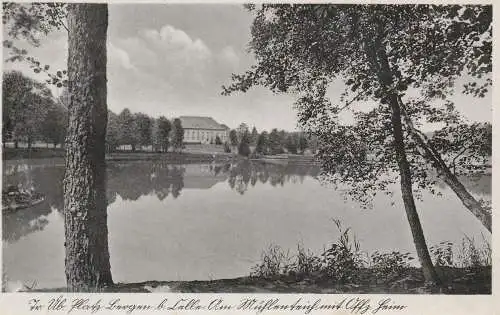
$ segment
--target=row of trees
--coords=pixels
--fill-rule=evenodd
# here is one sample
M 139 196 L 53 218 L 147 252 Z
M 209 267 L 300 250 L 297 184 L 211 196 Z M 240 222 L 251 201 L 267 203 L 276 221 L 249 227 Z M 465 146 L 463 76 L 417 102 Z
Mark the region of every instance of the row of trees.
M 3 73 L 3 92 L 2 96 L 3 106 L 3 122 L 2 126 L 3 144 L 12 141 L 17 149 L 19 142 L 27 143 L 29 149 L 35 141 L 43 141 L 54 146 L 63 145 L 66 136 L 68 120 L 68 111 L 69 97 L 66 89 L 59 98 L 55 98 L 46 84 L 32 79 L 17 71 Z M 162 115 L 156 119 L 143 113 L 132 113 L 129 109 L 125 109 L 117 115 L 108 109 L 108 124 L 106 132 L 106 147 L 108 151 L 113 151 L 123 145 L 130 145 L 133 152 L 138 147 L 151 146 L 152 150 L 159 152 L 166 152 L 171 145 L 175 149 L 182 148 L 184 132 L 180 119 L 176 118 L 172 122 Z
M 64 142 L 67 125 L 67 117 L 68 113 L 67 108 L 66 94 L 58 98 L 54 98 L 50 89 L 44 84 L 27 77 L 17 71 L 4 73 L 2 85 L 3 90 L 2 99 L 3 122 L 2 127 L 2 141 L 4 146 L 7 141 L 13 141 L 16 148 L 20 142 L 27 142 L 29 149 L 35 141 L 44 141 L 55 146 Z
M 136 151 L 137 147 L 151 146 L 152 150 L 158 152 L 166 152 L 170 146 L 177 150 L 181 149 L 183 145 L 184 134 L 184 130 L 180 119 L 176 118 L 171 121 L 163 116 L 156 118 L 151 117 L 143 113 L 133 113 L 127 108 L 117 115 L 108 110 L 108 125 L 106 135 L 106 143 L 108 151 L 114 151 L 120 146 L 130 144 L 132 151 Z
M 251 155 L 252 151 L 250 147 L 254 147 L 254 153 L 264 155 L 270 155 L 281 154 L 285 152 L 296 154 L 300 153 L 303 154 L 308 147 L 312 151 L 316 151 L 316 140 L 314 136 L 308 136 L 302 132 L 288 132 L 284 130 L 272 129 L 271 132 L 263 131 L 260 134 L 254 126 L 251 132 L 244 128 L 245 124 L 241 124 L 238 130 L 232 129 L 229 134 L 229 139 L 232 146 L 238 148 L 238 154 L 245 156 Z

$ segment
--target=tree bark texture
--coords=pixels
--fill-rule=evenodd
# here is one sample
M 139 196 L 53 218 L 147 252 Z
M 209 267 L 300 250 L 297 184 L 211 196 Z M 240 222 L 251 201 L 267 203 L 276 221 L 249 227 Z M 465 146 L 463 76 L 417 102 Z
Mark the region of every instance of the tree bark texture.
M 432 166 L 436 169 L 439 178 L 440 178 L 451 188 L 470 212 L 491 232 L 492 230 L 492 220 L 491 216 L 483 207 L 467 190 L 463 184 L 459 181 L 457 177 L 446 164 L 439 153 L 429 141 L 426 135 L 415 128 L 411 119 L 405 111 L 401 98 L 398 98 L 405 122 L 405 124 L 412 138 L 419 146 L 423 152 L 422 153 L 425 158 L 431 162 Z
M 66 141 L 66 153 L 64 187 L 65 241 L 65 269 L 68 291 L 91 291 L 112 283 L 108 245 L 106 189 L 105 141 L 107 118 L 107 85 L 106 70 L 107 60 L 106 43 L 108 20 L 107 4 L 68 4 L 69 47 L 68 52 L 68 68 L 70 99 L 69 109 L 69 122 Z
M 381 45 L 377 45 L 375 53 L 376 59 L 373 61 L 378 68 L 378 76 L 381 86 L 387 90 L 385 101 L 389 104 L 392 113 L 391 118 L 391 122 L 393 130 L 394 144 L 395 152 L 400 174 L 400 180 L 402 196 L 404 205 L 417 253 L 422 269 L 426 283 L 435 284 L 441 284 L 432 262 L 416 207 L 413 195 L 410 165 L 406 156 L 404 139 L 401 118 L 401 109 L 399 105 L 397 94 L 389 90 L 393 83 L 392 73 L 384 47 Z

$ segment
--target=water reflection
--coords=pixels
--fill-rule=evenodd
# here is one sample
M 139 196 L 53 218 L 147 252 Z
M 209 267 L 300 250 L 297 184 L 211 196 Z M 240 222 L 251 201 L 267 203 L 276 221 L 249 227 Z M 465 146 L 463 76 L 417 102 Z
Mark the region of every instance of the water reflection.
M 135 201 L 142 196 L 154 193 L 160 200 L 164 200 L 170 193 L 174 199 L 179 197 L 184 186 L 184 176 L 187 169 L 181 165 L 171 165 L 164 163 L 158 162 L 156 163 L 139 163 L 109 164 L 107 178 L 108 183 L 107 188 L 108 204 L 112 204 L 116 199 L 116 195 L 120 195 L 121 199 Z
M 254 187 L 259 180 L 263 185 L 269 182 L 272 187 L 283 186 L 288 182 L 296 183 L 304 181 L 305 176 L 317 177 L 320 168 L 312 165 L 278 164 L 274 164 L 255 162 L 245 160 L 230 166 L 227 172 L 229 177 L 228 182 L 229 186 L 234 190 L 243 195 L 248 190 L 249 184 Z
M 60 167 L 36 167 L 29 165 L 18 165 L 3 168 L 3 187 L 10 185 L 21 185 L 23 189 L 28 189 L 32 188 L 37 192 L 42 193 L 45 197 L 44 202 L 28 209 L 23 209 L 19 211 L 2 215 L 2 237 L 4 241 L 14 242 L 31 233 L 42 230 L 48 223 L 46 216 L 49 215 L 53 208 L 59 210 L 63 210 L 63 202 L 62 181 L 64 173 L 64 168 Z
M 182 197 L 182 189 L 209 189 L 218 183 L 226 182 L 231 189 L 241 195 L 259 184 L 281 187 L 290 182 L 295 184 L 303 182 L 305 177 L 316 177 L 319 173 L 319 167 L 310 165 L 280 164 L 273 164 L 244 160 L 236 163 L 218 164 L 169 164 L 165 162 L 159 161 L 116 163 L 109 163 L 107 171 L 107 197 L 108 205 L 114 204 L 118 195 L 125 201 L 136 201 L 143 196 L 155 195 L 161 202 L 168 198 L 176 199 Z M 3 186 L 21 184 L 23 188 L 28 189 L 32 187 L 37 191 L 45 195 L 45 202 L 29 209 L 3 215 L 3 241 L 14 242 L 26 235 L 43 229 L 47 224 L 46 216 L 54 209 L 60 213 L 63 208 L 63 200 L 62 181 L 65 169 L 61 166 L 36 166 L 25 164 L 17 164 L 4 167 Z M 476 195 L 483 196 L 491 195 L 491 174 L 461 179 L 467 189 Z M 440 188 L 445 189 L 445 184 L 437 182 Z
M 114 204 L 118 195 L 125 201 L 136 201 L 143 196 L 155 195 L 161 202 L 171 196 L 172 200 L 181 197 L 183 189 L 209 189 L 218 183 L 227 182 L 230 188 L 242 195 L 251 187 L 255 187 L 259 183 L 274 186 L 284 186 L 286 182 L 302 183 L 306 176 L 315 177 L 319 171 L 318 167 L 307 165 L 277 165 L 245 160 L 230 164 L 169 164 L 161 161 L 143 162 L 109 163 L 107 170 L 107 199 L 108 205 Z M 63 197 L 62 182 L 64 174 L 64 166 L 51 166 L 20 164 L 4 166 L 3 185 L 21 185 L 27 189 L 31 188 L 45 195 L 45 201 L 35 207 L 3 215 L 3 241 L 14 242 L 26 235 L 43 229 L 47 224 L 46 216 L 54 209 L 60 213 L 63 209 Z
M 170 164 L 159 161 L 143 162 L 109 163 L 107 173 L 108 224 L 111 262 L 114 278 L 120 282 L 135 282 L 149 280 L 205 280 L 211 278 L 229 278 L 245 275 L 260 258 L 261 251 L 271 243 L 278 244 L 284 248 L 294 250 L 299 242 L 316 253 L 337 236 L 331 218 L 340 218 L 355 231 L 366 252 L 390 250 L 410 251 L 414 248 L 404 212 L 400 196 L 395 198 L 396 204 L 393 208 L 387 196 L 379 196 L 374 211 L 362 211 L 357 204 L 345 201 L 340 193 L 321 185 L 315 179 L 320 169 L 307 165 L 284 165 L 245 161 L 228 164 Z M 32 208 L 5 215 L 3 219 L 4 261 L 6 273 L 10 280 L 31 282 L 36 279 L 42 287 L 56 287 L 64 285 L 64 233 L 62 181 L 64 170 L 62 165 L 15 165 L 9 160 L 4 167 L 3 184 L 20 184 L 27 188 L 32 187 L 46 196 L 44 203 Z M 442 186 L 443 198 L 427 195 L 418 205 L 429 244 L 437 244 L 442 241 L 451 241 L 458 244 L 465 234 L 479 239 L 484 228 L 461 204 L 452 191 Z M 463 180 L 465 184 L 473 193 L 491 195 L 491 176 Z

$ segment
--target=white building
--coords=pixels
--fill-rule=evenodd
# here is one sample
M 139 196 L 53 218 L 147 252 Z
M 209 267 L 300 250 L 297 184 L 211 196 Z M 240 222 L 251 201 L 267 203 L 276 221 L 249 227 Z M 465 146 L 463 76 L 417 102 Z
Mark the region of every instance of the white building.
M 181 121 L 182 126 L 184 130 L 184 143 L 189 144 L 215 144 L 217 135 L 219 137 L 222 143 L 228 141 L 229 131 L 228 127 L 215 121 L 212 117 L 186 116 L 178 117 Z

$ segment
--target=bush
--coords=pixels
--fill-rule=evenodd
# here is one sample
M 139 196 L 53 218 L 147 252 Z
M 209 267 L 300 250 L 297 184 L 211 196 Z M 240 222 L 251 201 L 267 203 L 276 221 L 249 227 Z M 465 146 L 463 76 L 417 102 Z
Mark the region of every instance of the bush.
M 356 279 L 359 270 L 363 265 L 363 261 L 361 257 L 360 245 L 355 236 L 356 235 L 350 234 L 350 228 L 343 229 L 340 220 L 333 220 L 339 231 L 340 236 L 336 243 L 332 244 L 321 256 L 322 270 L 323 274 L 329 278 L 339 282 L 350 282 Z
M 255 277 L 268 278 L 272 278 L 280 276 L 289 274 L 291 269 L 292 263 L 292 258 L 289 253 L 289 251 L 284 251 L 280 246 L 271 244 L 267 250 L 262 252 L 261 257 L 261 263 L 260 263 L 253 267 L 250 276 Z
M 334 220 L 341 234 L 337 242 L 333 244 L 319 256 L 315 255 L 310 251 L 306 250 L 300 243 L 297 247 L 297 254 L 291 257 L 289 251 L 285 251 L 278 246 L 274 245 L 270 246 L 269 249 L 262 254 L 261 262 L 252 268 L 251 276 L 270 278 L 281 276 L 295 276 L 296 278 L 317 277 L 321 276 L 339 282 L 351 282 L 356 279 L 360 268 L 363 266 L 359 244 L 354 236 L 350 234 L 350 228 L 343 229 L 339 220 Z
M 393 281 L 404 276 L 407 272 L 410 267 L 410 261 L 414 259 L 409 253 L 402 253 L 394 251 L 389 253 L 381 253 L 377 251 L 371 255 L 371 268 L 375 275 L 377 279 L 378 279 L 385 283 L 388 283 Z
M 298 244 L 297 249 L 297 254 L 295 258 L 295 262 L 291 266 L 291 271 L 301 278 L 310 276 L 316 274 L 321 271 L 321 259 L 310 251 L 305 249 L 302 244 Z
M 248 143 L 244 142 L 241 142 L 238 147 L 238 154 L 242 156 L 248 157 L 250 155 L 251 151 L 249 146 Z
M 458 250 L 457 261 L 453 264 L 459 267 L 466 267 L 473 268 L 492 265 L 491 246 L 489 242 L 483 237 L 483 245 L 480 247 L 477 246 L 473 238 L 466 236 L 462 239 L 461 245 Z
M 357 254 L 349 249 L 338 244 L 332 244 L 330 248 L 325 251 L 322 255 L 322 273 L 330 279 L 343 283 L 347 282 L 351 282 L 356 279 L 356 275 L 362 265 L 358 259 Z
M 454 265 L 453 256 L 453 252 L 452 248 L 453 244 L 450 242 L 441 242 L 437 245 L 431 246 L 429 249 L 431 255 L 433 259 L 433 264 L 436 266 L 444 266 L 451 267 Z
M 215 139 L 215 144 L 217 145 L 221 145 L 222 143 L 222 142 L 219 136 L 217 135 Z
M 224 152 L 227 153 L 231 153 L 231 149 L 228 143 L 226 141 L 224 144 Z

